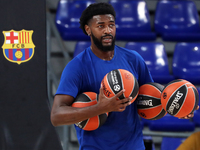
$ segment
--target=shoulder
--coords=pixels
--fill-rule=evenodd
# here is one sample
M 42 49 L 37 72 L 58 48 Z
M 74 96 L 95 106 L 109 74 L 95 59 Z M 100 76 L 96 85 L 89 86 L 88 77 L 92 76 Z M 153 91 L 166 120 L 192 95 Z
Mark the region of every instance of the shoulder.
M 83 51 L 75 57 L 69 62 L 68 63 L 65 67 L 63 71 L 64 73 L 69 72 L 72 74 L 74 73 L 78 73 L 83 72 L 84 69 L 87 68 L 86 66 L 91 63 L 91 59 L 88 51 L 90 50 L 88 49 L 86 49 Z
M 73 62 L 82 64 L 85 63 L 91 62 L 90 47 L 87 48 L 76 56 L 76 57 L 73 58 Z
M 85 50 L 80 53 L 70 61 L 67 65 L 68 66 L 69 65 L 70 66 L 74 66 L 78 67 L 83 65 L 83 63 L 85 63 L 89 61 L 90 61 L 89 50 L 89 48 L 86 48 Z

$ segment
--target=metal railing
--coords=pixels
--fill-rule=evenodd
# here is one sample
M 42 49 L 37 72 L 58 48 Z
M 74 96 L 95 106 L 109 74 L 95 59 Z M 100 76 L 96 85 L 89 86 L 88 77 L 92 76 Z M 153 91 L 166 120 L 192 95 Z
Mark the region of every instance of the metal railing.
M 48 96 L 50 104 L 52 107 L 53 99 L 53 92 L 52 87 L 54 86 L 57 90 L 59 83 L 59 79 L 56 75 L 55 71 L 51 65 L 50 61 L 51 57 L 51 38 L 52 34 L 55 36 L 56 40 L 61 51 L 64 57 L 65 63 L 67 64 L 70 60 L 71 59 L 68 53 L 67 49 L 64 44 L 59 34 L 55 25 L 53 17 L 49 11 L 47 9 L 46 14 L 46 32 L 47 50 L 47 82 Z M 64 125 L 65 126 L 56 127 L 63 149 L 64 150 L 69 150 L 73 149 L 73 145 L 70 142 L 70 126 Z

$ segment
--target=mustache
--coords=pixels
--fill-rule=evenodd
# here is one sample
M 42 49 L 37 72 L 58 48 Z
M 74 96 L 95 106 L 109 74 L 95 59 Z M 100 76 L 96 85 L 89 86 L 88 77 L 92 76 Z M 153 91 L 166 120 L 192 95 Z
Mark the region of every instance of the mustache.
M 103 36 L 102 35 L 101 39 L 105 37 L 109 37 L 108 36 L 112 37 L 113 40 L 113 38 L 112 34 L 107 34 Z

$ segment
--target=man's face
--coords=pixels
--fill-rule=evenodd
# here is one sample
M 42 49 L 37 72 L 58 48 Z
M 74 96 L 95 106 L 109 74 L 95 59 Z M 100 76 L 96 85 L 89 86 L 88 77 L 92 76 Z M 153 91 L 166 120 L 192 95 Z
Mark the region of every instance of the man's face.
M 110 51 L 114 50 L 115 42 L 116 27 L 115 26 L 115 20 L 113 16 L 109 14 L 105 14 L 107 15 L 99 15 L 93 16 L 93 17 L 90 23 L 91 31 L 91 33 L 92 39 L 97 48 L 101 50 L 107 52 L 105 51 Z

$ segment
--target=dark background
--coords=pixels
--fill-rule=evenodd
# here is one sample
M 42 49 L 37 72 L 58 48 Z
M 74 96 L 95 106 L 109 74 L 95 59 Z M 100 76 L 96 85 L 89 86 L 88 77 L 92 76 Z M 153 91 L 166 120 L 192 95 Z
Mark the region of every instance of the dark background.
M 44 150 L 58 150 L 62 148 L 56 132 L 50 121 L 50 109 L 49 102 L 47 98 L 47 86 L 46 41 L 46 5 L 45 0 L 1 0 L 0 3 L 1 8 L 0 13 L 1 22 L 0 25 L 0 46 L 2 47 L 4 41 L 4 36 L 2 32 L 12 30 L 19 31 L 23 29 L 26 30 L 33 30 L 32 40 L 35 46 L 35 52 L 32 58 L 28 61 L 20 64 L 10 62 L 4 57 L 2 48 L 0 54 L 0 90 L 1 94 L 0 101 L 0 149 L 3 150 Z

